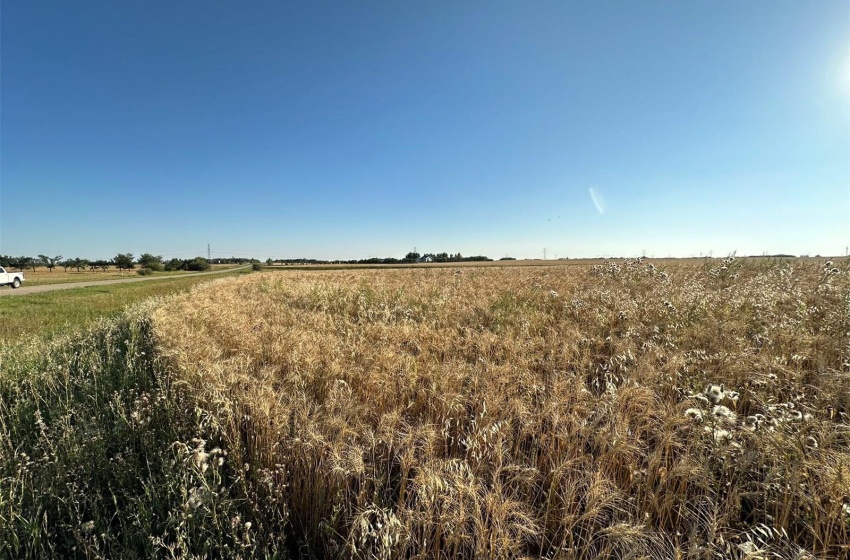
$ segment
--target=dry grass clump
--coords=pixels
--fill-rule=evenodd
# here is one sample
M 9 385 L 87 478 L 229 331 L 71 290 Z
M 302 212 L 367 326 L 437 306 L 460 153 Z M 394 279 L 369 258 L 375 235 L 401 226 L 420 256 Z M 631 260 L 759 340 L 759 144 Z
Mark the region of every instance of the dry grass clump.
M 229 459 L 244 475 L 257 503 L 289 517 L 288 549 L 304 556 L 378 558 L 778 558 L 847 557 L 850 528 L 850 262 L 827 267 L 811 262 L 759 263 L 730 259 L 719 265 L 666 265 L 663 271 L 640 260 L 587 267 L 493 268 L 268 273 L 208 283 L 156 310 L 153 319 L 162 357 L 178 369 Z

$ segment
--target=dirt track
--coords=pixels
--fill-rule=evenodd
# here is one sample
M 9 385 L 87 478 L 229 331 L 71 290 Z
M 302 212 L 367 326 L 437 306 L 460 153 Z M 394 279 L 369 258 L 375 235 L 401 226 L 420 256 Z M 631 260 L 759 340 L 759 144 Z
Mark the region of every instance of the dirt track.
M 201 272 L 193 274 L 170 275 L 108 280 L 91 281 L 68 283 L 55 284 L 27 287 L 25 282 L 21 288 L 13 289 L 10 287 L 4 287 L 0 288 L 0 297 L 7 296 L 21 296 L 31 294 L 40 293 L 58 290 L 63 290 L 87 287 L 135 282 L 182 278 L 190 278 L 201 276 L 219 274 L 250 268 L 248 265 L 243 267 L 231 268 L 207 272 Z

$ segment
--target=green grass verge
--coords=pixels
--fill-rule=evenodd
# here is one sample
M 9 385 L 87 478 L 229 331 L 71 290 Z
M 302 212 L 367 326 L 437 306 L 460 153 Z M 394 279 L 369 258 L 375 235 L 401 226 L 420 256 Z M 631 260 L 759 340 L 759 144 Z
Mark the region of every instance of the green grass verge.
M 197 284 L 227 275 L 247 273 L 251 270 L 240 270 L 212 276 L 166 279 L 156 281 L 106 285 L 0 298 L 0 344 L 9 344 L 28 337 L 51 335 L 62 331 L 88 326 L 101 317 L 116 316 L 129 305 L 151 297 L 167 295 L 185 290 Z
M 196 407 L 184 386 L 175 382 L 159 355 L 148 317 L 156 299 L 81 332 L 56 336 L 50 341 L 36 338 L 0 348 L 0 558 L 32 559 L 47 558 L 95 559 L 116 558 L 283 558 L 286 518 L 255 506 L 248 491 L 253 472 L 218 448 L 220 438 L 204 419 L 211 413 Z

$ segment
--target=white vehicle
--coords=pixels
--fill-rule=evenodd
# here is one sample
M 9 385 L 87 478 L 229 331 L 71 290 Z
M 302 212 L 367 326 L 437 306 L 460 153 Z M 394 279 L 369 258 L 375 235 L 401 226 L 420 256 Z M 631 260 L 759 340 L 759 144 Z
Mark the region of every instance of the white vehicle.
M 0 286 L 9 285 L 13 288 L 18 288 L 24 280 L 24 276 L 22 272 L 14 273 L 10 273 L 6 271 L 4 267 L 0 267 Z

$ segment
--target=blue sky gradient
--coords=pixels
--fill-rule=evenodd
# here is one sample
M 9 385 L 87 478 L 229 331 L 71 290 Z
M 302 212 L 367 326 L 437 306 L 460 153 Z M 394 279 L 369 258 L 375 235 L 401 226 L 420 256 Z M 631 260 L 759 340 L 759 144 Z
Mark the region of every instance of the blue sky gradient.
M 844 1 L 770 2 L 430 2 L 426 3 L 6 2 L 0 16 L 0 253 L 108 258 L 121 251 L 186 257 L 205 253 L 209 242 L 214 256 L 349 258 L 402 255 L 411 250 L 539 258 L 546 246 L 549 257 L 619 255 L 672 256 L 779 253 L 844 255 L 850 234 L 850 4 Z

